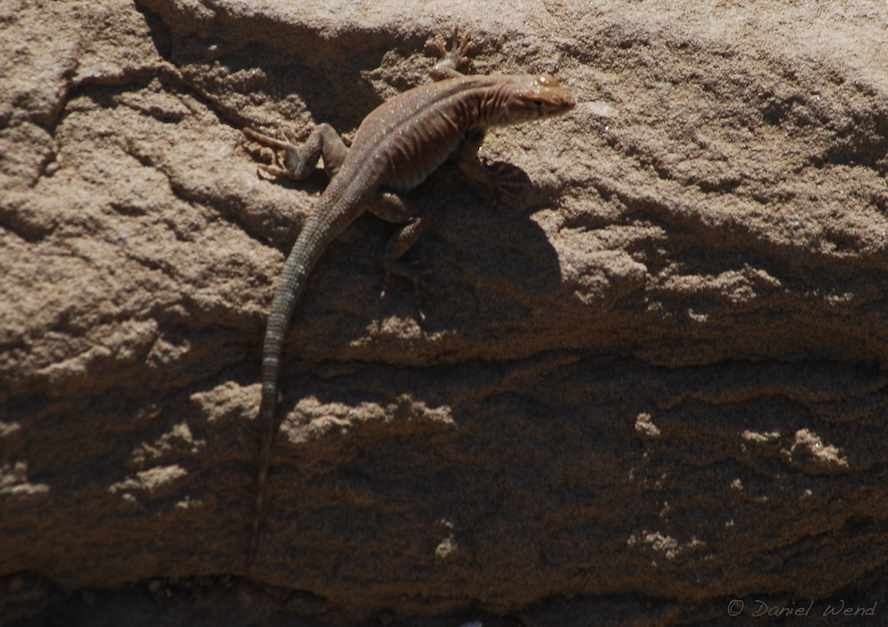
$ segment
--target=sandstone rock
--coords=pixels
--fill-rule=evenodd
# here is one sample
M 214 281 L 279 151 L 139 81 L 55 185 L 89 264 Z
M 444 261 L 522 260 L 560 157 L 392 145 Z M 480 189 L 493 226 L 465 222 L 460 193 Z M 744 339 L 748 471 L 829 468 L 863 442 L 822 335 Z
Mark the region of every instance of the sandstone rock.
M 0 12 L 0 424 L 0 623 L 64 617 L 69 624 L 269 624 L 296 616 L 308 624 L 417 621 L 430 625 L 642 625 L 727 619 L 730 598 L 775 607 L 836 599 L 861 609 L 879 598 L 888 560 L 888 375 L 888 54 L 885 3 L 765 3 L 579 2 L 439 3 L 422 9 L 388 1 L 363 3 L 159 0 L 38 2 L 12 0 Z M 439 226 L 410 253 L 432 278 L 430 295 L 383 288 L 379 260 L 390 227 L 367 216 L 331 249 L 313 277 L 289 336 L 271 488 L 272 509 L 256 569 L 248 581 L 241 567 L 252 513 L 260 343 L 273 282 L 295 234 L 325 181 L 320 176 L 302 185 L 261 181 L 239 131 L 246 126 L 303 138 L 312 123 L 329 122 L 347 135 L 385 98 L 424 81 L 433 60 L 420 55 L 425 39 L 458 25 L 476 34 L 475 71 L 554 72 L 575 91 L 581 104 L 566 118 L 491 133 L 482 154 L 518 167 L 529 181 L 522 203 L 498 210 L 459 179 L 447 190 Z

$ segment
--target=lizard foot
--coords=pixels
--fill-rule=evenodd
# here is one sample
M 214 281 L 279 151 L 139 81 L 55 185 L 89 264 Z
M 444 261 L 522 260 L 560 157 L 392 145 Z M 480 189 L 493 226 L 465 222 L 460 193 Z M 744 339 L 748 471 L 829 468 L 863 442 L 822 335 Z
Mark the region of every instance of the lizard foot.
M 439 34 L 426 43 L 426 48 L 432 55 L 442 58 L 432 71 L 432 75 L 438 79 L 455 77 L 459 75 L 458 69 L 468 65 L 470 58 L 470 52 L 474 45 L 472 38 L 467 32 L 462 32 L 457 28 L 453 29 L 449 46 L 443 35 Z
M 450 58 L 456 66 L 460 66 L 468 62 L 470 57 L 469 53 L 473 47 L 473 43 L 471 35 L 464 31 L 461 32 L 458 28 L 454 28 L 452 32 L 449 46 L 443 35 L 439 33 L 433 38 L 427 42 L 426 47 L 436 56 L 443 58 Z
M 246 137 L 256 143 L 244 145 L 254 159 L 270 162 L 257 164 L 257 174 L 262 178 L 269 178 L 274 179 L 291 177 L 290 171 L 286 166 L 283 154 L 287 151 L 297 149 L 290 141 L 284 141 L 260 133 L 246 127 L 243 131 Z M 272 158 L 267 157 L 270 151 Z

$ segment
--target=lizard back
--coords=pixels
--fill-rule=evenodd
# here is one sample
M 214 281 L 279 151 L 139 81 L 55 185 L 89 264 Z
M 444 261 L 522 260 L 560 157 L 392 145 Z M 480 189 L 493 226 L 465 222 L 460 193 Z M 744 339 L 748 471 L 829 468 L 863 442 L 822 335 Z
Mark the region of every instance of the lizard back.
M 411 190 L 421 183 L 453 154 L 469 129 L 485 125 L 486 101 L 497 84 L 495 78 L 484 76 L 467 76 L 416 87 L 385 102 L 368 115 L 359 128 L 350 152 L 361 162 L 354 164 L 357 176 L 377 179 L 380 184 L 401 191 Z

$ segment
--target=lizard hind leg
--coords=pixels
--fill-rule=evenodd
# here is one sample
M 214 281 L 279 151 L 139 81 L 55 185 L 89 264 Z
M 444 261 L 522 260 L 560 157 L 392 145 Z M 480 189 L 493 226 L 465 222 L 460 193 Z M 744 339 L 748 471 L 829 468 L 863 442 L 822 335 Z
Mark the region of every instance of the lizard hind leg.
M 325 123 L 314 128 L 306 141 L 298 145 L 269 136 L 247 128 L 243 131 L 246 136 L 258 144 L 273 149 L 274 159 L 271 165 L 259 165 L 258 170 L 275 178 L 281 177 L 296 180 L 304 180 L 316 171 L 319 159 L 323 158 L 324 168 L 331 179 L 339 169 L 348 154 L 348 148 L 333 127 Z
M 387 242 L 383 260 L 383 265 L 387 284 L 392 277 L 398 277 L 409 280 L 417 292 L 421 292 L 423 285 L 423 273 L 404 263 L 401 258 L 432 225 L 432 218 L 429 211 L 418 211 L 415 206 L 398 195 L 390 193 L 382 193 L 379 197 L 368 209 L 373 214 L 386 221 L 403 225 Z

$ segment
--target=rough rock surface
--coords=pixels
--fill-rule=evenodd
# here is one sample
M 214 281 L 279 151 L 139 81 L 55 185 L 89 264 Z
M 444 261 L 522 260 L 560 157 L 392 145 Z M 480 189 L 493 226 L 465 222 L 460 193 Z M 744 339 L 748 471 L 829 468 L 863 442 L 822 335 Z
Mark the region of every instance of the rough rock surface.
M 438 2 L 407 10 L 397 2 L 191 0 L 8 1 L 0 6 L 0 546 L 0 623 L 51 624 L 377 624 L 590 625 L 723 624 L 738 598 L 752 623 L 755 608 L 815 608 L 838 600 L 863 613 L 883 598 L 888 565 L 888 7 L 884 2 L 812 3 L 535 2 Z M 272 510 L 257 566 L 249 579 L 241 569 L 253 499 L 260 342 L 274 278 L 324 178 L 301 185 L 260 181 L 240 131 L 245 125 L 302 138 L 312 123 L 329 122 L 347 134 L 384 98 L 422 82 L 433 61 L 419 54 L 426 39 L 459 24 L 476 34 L 475 71 L 555 72 L 582 101 L 569 117 L 491 134 L 482 154 L 517 166 L 528 179 L 521 204 L 498 209 L 461 180 L 447 186 L 439 227 L 410 254 L 430 275 L 430 292 L 383 288 L 378 264 L 389 227 L 369 217 L 359 221 L 316 270 L 288 340 L 281 425 L 271 478 Z

